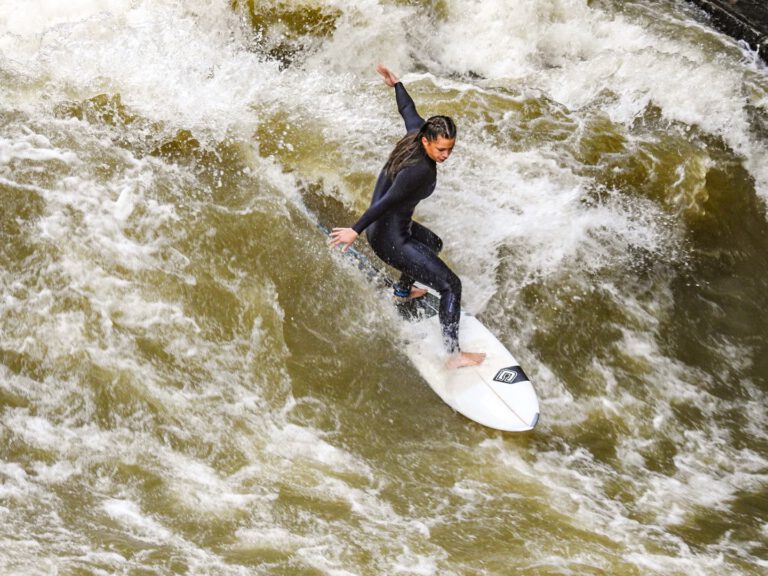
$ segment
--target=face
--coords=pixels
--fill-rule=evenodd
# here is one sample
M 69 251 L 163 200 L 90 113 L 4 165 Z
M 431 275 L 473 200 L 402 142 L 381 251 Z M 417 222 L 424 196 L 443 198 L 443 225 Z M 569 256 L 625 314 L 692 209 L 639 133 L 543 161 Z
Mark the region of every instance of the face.
M 438 136 L 435 140 L 429 141 L 425 136 L 421 139 L 424 149 L 428 156 L 434 161 L 438 163 L 444 162 L 451 155 L 455 143 L 455 139 L 447 139 L 442 136 Z

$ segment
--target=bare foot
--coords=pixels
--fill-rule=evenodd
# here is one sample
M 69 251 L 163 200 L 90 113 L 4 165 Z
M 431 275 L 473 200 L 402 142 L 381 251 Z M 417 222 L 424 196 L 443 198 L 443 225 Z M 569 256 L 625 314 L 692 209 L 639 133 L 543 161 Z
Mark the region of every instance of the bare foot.
M 395 296 L 394 298 L 397 303 L 405 303 L 409 301 L 423 297 L 427 293 L 427 289 L 423 288 L 412 287 L 410 291 L 409 296 L 405 297 L 401 297 Z
M 449 369 L 455 369 L 463 367 L 479 365 L 483 362 L 486 357 L 486 353 L 468 352 L 458 352 L 460 353 L 450 355 L 446 363 L 446 367 Z

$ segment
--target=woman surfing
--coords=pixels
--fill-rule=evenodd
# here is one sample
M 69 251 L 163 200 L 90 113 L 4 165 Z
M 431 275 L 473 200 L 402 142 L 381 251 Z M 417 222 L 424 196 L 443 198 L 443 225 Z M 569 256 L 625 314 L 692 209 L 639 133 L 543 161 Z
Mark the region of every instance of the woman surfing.
M 411 219 L 419 202 L 432 194 L 436 186 L 437 164 L 445 161 L 451 155 L 456 139 L 456 126 L 449 116 L 433 116 L 425 121 L 418 113 L 414 103 L 403 85 L 388 68 L 379 64 L 376 69 L 388 86 L 394 88 L 399 112 L 404 120 L 407 134 L 396 145 L 378 177 L 370 206 L 351 228 L 334 228 L 330 235 L 332 248 L 341 245 L 344 252 L 365 231 L 369 243 L 379 258 L 402 273 L 394 287 L 396 300 L 403 302 L 423 296 L 427 289 L 414 287 L 415 281 L 435 289 L 440 295 L 439 317 L 444 344 L 448 353 L 447 368 L 456 368 L 478 365 L 486 358 L 484 353 L 460 351 L 458 334 L 461 308 L 461 280 L 438 256 L 443 243 L 435 233 Z

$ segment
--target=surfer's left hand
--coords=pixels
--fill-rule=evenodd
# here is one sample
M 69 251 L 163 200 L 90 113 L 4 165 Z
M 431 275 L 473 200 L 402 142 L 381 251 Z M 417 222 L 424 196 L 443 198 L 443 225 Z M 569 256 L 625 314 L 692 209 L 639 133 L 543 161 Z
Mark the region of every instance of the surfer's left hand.
M 332 249 L 339 245 L 343 245 L 342 252 L 346 251 L 355 241 L 358 237 L 358 233 L 353 228 L 334 228 L 330 234 L 331 239 L 329 243 Z

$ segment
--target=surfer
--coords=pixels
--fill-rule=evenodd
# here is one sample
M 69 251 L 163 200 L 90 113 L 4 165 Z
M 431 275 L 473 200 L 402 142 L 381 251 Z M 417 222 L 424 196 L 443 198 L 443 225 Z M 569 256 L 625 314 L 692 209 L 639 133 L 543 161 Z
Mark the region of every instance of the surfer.
M 379 64 L 376 69 L 388 86 L 394 88 L 399 112 L 404 119 L 407 134 L 396 144 L 379 176 L 374 189 L 371 205 L 351 228 L 334 228 L 330 235 L 332 248 L 341 245 L 345 252 L 365 230 L 370 245 L 378 257 L 401 272 L 401 277 L 394 287 L 395 297 L 401 303 L 424 296 L 427 289 L 414 287 L 415 281 L 435 289 L 440 295 L 439 317 L 444 342 L 448 353 L 447 367 L 451 368 L 478 365 L 486 358 L 484 353 L 460 351 L 458 336 L 460 315 L 461 280 L 438 256 L 443 244 L 441 239 L 431 230 L 411 219 L 418 203 L 432 194 L 436 185 L 436 164 L 444 162 L 451 155 L 456 139 L 456 126 L 449 116 L 433 116 L 425 121 L 418 113 L 414 103 L 403 85 L 389 69 Z

